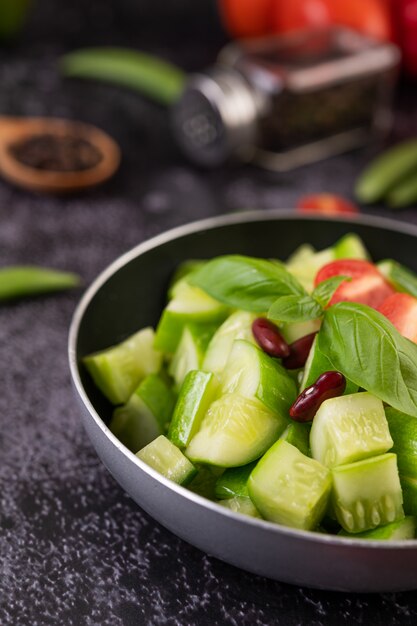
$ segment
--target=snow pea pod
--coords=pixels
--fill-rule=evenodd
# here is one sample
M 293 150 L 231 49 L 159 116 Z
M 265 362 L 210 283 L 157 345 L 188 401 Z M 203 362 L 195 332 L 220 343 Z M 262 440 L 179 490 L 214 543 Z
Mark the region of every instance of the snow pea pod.
M 79 276 L 73 273 L 65 272 L 33 266 L 12 266 L 0 268 L 0 301 L 6 301 L 20 298 L 28 296 L 32 296 L 69 289 L 78 286 L 81 282 Z

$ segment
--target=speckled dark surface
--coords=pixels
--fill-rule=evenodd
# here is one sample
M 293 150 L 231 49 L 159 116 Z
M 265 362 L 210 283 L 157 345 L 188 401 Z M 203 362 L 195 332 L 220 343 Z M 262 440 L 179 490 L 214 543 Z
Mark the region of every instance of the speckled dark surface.
M 417 622 L 417 601 L 414 593 L 365 596 L 322 592 L 292 587 L 252 576 L 207 556 L 176 538 L 143 513 L 125 494 L 99 461 L 81 427 L 70 384 L 66 353 L 67 329 L 81 292 L 3 306 L 0 311 L 1 376 L 0 413 L 0 624 L 5 626 L 53 624 L 73 625 L 269 625 L 324 624 L 405 625 Z M 87 195 L 69 199 L 55 199 L 25 194 L 0 181 L 0 264 L 35 263 L 78 271 L 87 285 L 113 258 L 142 240 L 179 223 L 227 211 L 249 208 L 289 208 L 301 192 L 325 189 L 350 195 L 351 185 L 367 154 L 349 155 L 284 176 L 272 176 L 247 168 L 208 173 L 196 172 L 184 162 L 170 140 L 165 112 L 135 95 L 106 86 L 61 80 L 56 70 L 56 59 L 62 51 L 86 44 L 129 44 L 155 51 L 192 69 L 210 62 L 222 39 L 208 1 L 82 0 L 73 1 L 39 0 L 23 38 L 14 47 L 0 50 L 0 112 L 7 114 L 52 114 L 90 120 L 111 132 L 123 146 L 124 162 L 114 181 Z M 396 135 L 401 137 L 417 130 L 416 97 L 407 86 L 399 99 Z M 417 223 L 417 210 L 409 209 L 398 217 Z

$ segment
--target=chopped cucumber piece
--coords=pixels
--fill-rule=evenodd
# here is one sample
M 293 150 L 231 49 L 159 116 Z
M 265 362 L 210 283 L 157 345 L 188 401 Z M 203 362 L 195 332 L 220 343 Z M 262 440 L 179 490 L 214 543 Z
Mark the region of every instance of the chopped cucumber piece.
M 158 372 L 162 363 L 162 354 L 154 348 L 154 330 L 149 327 L 141 330 L 117 345 L 85 357 L 83 361 L 94 381 L 105 396 L 115 405 L 125 403 L 135 390 L 143 378 L 149 374 Z
M 281 325 L 280 330 L 281 333 L 287 343 L 290 344 L 305 336 L 319 331 L 321 325 L 322 319 L 317 319 L 315 320 L 310 320 L 303 322 L 295 322 L 283 324 Z
M 199 288 L 190 285 L 184 281 L 178 287 L 176 291 L 175 296 L 168 304 L 163 312 L 156 331 L 155 344 L 155 348 L 167 353 L 173 354 L 178 346 L 184 327 L 190 324 L 219 324 L 224 320 L 228 313 L 228 309 L 222 304 L 212 298 Z
M 253 503 L 249 497 L 241 497 L 238 496 L 225 500 L 220 501 L 219 504 L 235 512 L 239 513 L 253 517 L 262 519 L 260 514 Z
M 156 439 L 140 450 L 136 455 L 140 459 L 167 478 L 178 484 L 185 485 L 191 481 L 197 473 L 196 469 L 192 464 L 176 446 L 168 440 L 165 436 L 161 435 Z
M 226 469 L 216 482 L 215 491 L 216 498 L 220 500 L 238 497 L 244 497 L 248 498 L 249 494 L 247 484 L 249 476 L 256 465 L 257 461 L 240 467 Z
M 403 493 L 404 505 L 403 503 L 405 514 L 410 515 L 417 516 L 417 479 L 404 476 L 400 475 L 400 480 Z
M 115 436 L 133 452 L 136 452 L 165 432 L 171 417 L 175 402 L 175 395 L 158 375 L 152 374 L 145 378 L 125 405 L 114 410 L 109 427 Z
M 409 269 L 394 260 L 384 260 L 377 264 L 379 270 L 395 288 L 398 291 L 417 297 L 417 275 Z
M 184 282 L 188 282 L 187 280 L 192 273 L 204 265 L 206 261 L 200 260 L 195 260 L 191 259 L 180 264 L 173 276 L 171 280 L 170 285 L 168 289 L 168 299 L 170 300 L 176 297 L 181 292 L 182 286 Z
M 369 260 L 370 256 L 363 242 L 359 236 L 353 233 L 349 233 L 343 237 L 335 244 L 334 248 L 335 258 L 338 259 L 350 259 Z
M 236 340 L 233 344 L 227 363 L 221 378 L 221 385 L 222 393 L 236 393 L 247 398 L 259 400 L 269 410 L 275 412 L 282 422 L 281 431 L 288 422 L 288 415 L 289 409 L 297 397 L 297 387 L 295 381 L 290 377 L 285 369 L 274 359 L 269 356 L 256 346 L 244 340 Z
M 314 529 L 324 516 L 331 489 L 331 478 L 329 470 L 316 461 L 305 456 L 295 447 L 283 440 L 278 440 L 258 463 L 249 478 L 248 485 L 250 497 L 263 517 L 268 520 L 292 527 L 309 530 Z
M 252 332 L 252 322 L 256 319 L 256 315 L 252 313 L 244 311 L 236 311 L 226 319 L 226 320 L 218 329 L 214 335 L 209 345 L 203 362 L 202 369 L 220 375 L 224 369 L 232 348 L 234 340 L 239 339 L 244 339 L 253 343 L 255 342 Z
M 199 429 L 202 421 L 210 405 L 213 401 L 217 390 L 218 384 L 214 374 L 195 370 L 188 373 L 181 388 L 170 426 L 168 436 L 171 441 L 180 448 L 188 446 L 191 440 Z
M 313 420 L 310 436 L 310 441 L 312 456 L 324 465 L 330 467 L 351 463 L 387 452 L 393 445 L 382 401 L 369 393 L 365 392 L 328 399 L 322 403 Z
M 314 285 L 314 280 L 317 273 L 322 267 L 335 259 L 335 254 L 333 248 L 328 248 L 319 252 L 314 252 L 314 249 L 309 246 L 302 246 L 288 260 L 286 266 L 288 270 L 302 285 L 308 292 L 313 291 Z
M 333 487 L 332 502 L 337 518 L 343 529 L 350 533 L 357 533 L 400 520 L 404 517 L 402 492 L 398 473 L 396 455 L 392 453 L 383 455 L 341 466 L 332 469 L 333 481 Z
M 288 269 L 294 266 L 301 266 L 309 262 L 313 258 L 316 253 L 315 249 L 312 245 L 308 244 L 302 244 L 287 258 L 286 264 Z
M 289 424 L 279 438 L 283 440 L 297 448 L 301 452 L 306 456 L 311 456 L 311 453 L 309 444 L 310 424 L 294 422 Z
M 415 518 L 411 516 L 408 516 L 403 519 L 374 529 L 359 533 L 353 535 L 343 530 L 338 533 L 340 536 L 372 540 L 393 541 L 414 539 L 416 528 L 416 522 Z
M 185 453 L 192 461 L 224 467 L 232 467 L 244 465 L 260 457 L 272 444 L 278 437 L 284 426 L 284 422 L 257 400 L 251 400 L 236 394 L 226 394 L 212 404 L 203 420 L 200 429 L 191 441 Z
M 389 428 L 394 444 L 392 451 L 397 454 L 398 467 L 400 474 L 417 479 L 417 419 L 395 409 L 388 407 L 386 410 L 386 415 L 388 422 Z
M 181 338 L 169 367 L 169 373 L 174 378 L 177 388 L 180 388 L 188 372 L 194 370 L 200 369 L 202 364 L 206 349 L 217 327 L 203 325 L 191 324 L 184 327 Z
M 209 467 L 200 467 L 197 474 L 187 486 L 190 491 L 214 501 L 216 499 L 215 492 L 215 486 L 219 476 L 219 468 Z
M 302 391 L 306 388 L 314 384 L 319 376 L 325 372 L 330 371 L 334 371 L 335 369 L 327 357 L 319 348 L 319 344 L 318 337 L 315 337 L 307 360 L 305 366 L 301 382 L 300 389 Z M 346 387 L 344 395 L 348 395 L 358 392 L 358 385 L 347 379 L 346 380 Z

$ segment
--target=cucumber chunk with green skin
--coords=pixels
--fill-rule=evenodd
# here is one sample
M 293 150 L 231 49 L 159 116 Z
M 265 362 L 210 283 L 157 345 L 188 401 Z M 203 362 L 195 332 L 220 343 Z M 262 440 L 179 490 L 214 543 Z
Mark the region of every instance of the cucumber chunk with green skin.
M 321 324 L 321 319 L 316 319 L 314 320 L 310 320 L 303 322 L 295 322 L 283 324 L 280 327 L 280 331 L 286 342 L 290 344 L 305 336 L 319 331 Z
M 114 410 L 109 427 L 115 436 L 133 452 L 136 452 L 165 432 L 171 417 L 176 398 L 174 393 L 158 375 L 152 374 L 145 378 L 125 405 Z
M 180 291 L 182 287 L 183 282 L 186 282 L 188 277 L 195 271 L 204 265 L 206 261 L 200 260 L 195 260 L 191 259 L 180 264 L 173 276 L 171 280 L 170 285 L 168 289 L 168 299 L 170 300 L 174 298 Z
M 400 474 L 400 480 L 403 493 L 403 505 L 406 515 L 412 515 L 417 517 L 417 479 L 404 476 Z
M 261 456 L 277 439 L 285 426 L 286 422 L 268 409 L 258 400 L 252 400 L 237 394 L 228 394 L 221 397 L 212 404 L 203 420 L 200 429 L 191 441 L 185 452 L 186 456 L 195 462 L 223 467 L 234 467 L 244 465 L 253 461 Z
M 318 341 L 318 337 L 316 337 L 313 343 L 306 363 L 301 381 L 300 390 L 301 391 L 314 384 L 320 375 L 328 371 L 335 371 L 335 369 L 328 358 L 326 356 L 319 348 Z M 349 395 L 357 392 L 359 388 L 356 384 L 346 378 L 346 387 L 344 395 Z
M 336 259 L 335 253 L 333 248 L 328 248 L 319 252 L 315 252 L 310 246 L 302 246 L 297 250 L 295 254 L 290 257 L 286 264 L 288 270 L 302 285 L 308 292 L 313 291 L 314 285 L 314 280 L 317 273 L 320 268 Z
M 412 478 L 417 479 L 417 419 L 388 406 L 386 410 L 386 415 L 390 431 L 394 444 L 392 450 L 397 456 L 398 467 L 400 474 Z
M 238 339 L 243 339 L 250 342 L 255 343 L 252 331 L 252 323 L 257 318 L 256 314 L 244 311 L 236 311 L 228 317 L 218 329 L 210 342 L 202 365 L 202 369 L 220 375 L 225 367 L 232 348 L 233 342 Z
M 376 264 L 379 270 L 395 288 L 398 291 L 417 297 L 417 275 L 409 269 L 394 260 L 388 259 Z
M 162 364 L 162 354 L 154 346 L 155 335 L 153 329 L 149 327 L 141 330 L 117 345 L 85 357 L 83 362 L 96 384 L 109 401 L 115 405 L 126 403 L 143 378 L 150 374 L 158 372 Z
M 215 486 L 219 476 L 219 468 L 207 466 L 198 468 L 198 473 L 187 486 L 189 490 L 210 500 L 214 501 L 216 500 L 215 491 Z
M 416 519 L 412 516 L 408 516 L 403 519 L 393 523 L 360 533 L 355 534 L 351 534 L 342 529 L 339 533 L 339 536 L 364 539 L 368 540 L 387 541 L 409 540 L 415 538 L 416 524 Z
M 334 249 L 335 259 L 348 259 L 369 260 L 370 256 L 363 242 L 359 236 L 353 233 L 349 233 L 343 237 L 335 244 Z
M 202 325 L 191 324 L 184 327 L 181 338 L 171 362 L 169 366 L 169 373 L 173 378 L 178 389 L 180 388 L 186 376 L 190 371 L 200 369 L 202 364 L 207 347 L 217 327 Z
M 331 489 L 331 476 L 329 470 L 316 461 L 304 455 L 295 447 L 283 440 L 278 440 L 258 463 L 249 478 L 248 485 L 250 497 L 263 518 L 287 526 L 308 530 L 314 529 L 318 525 L 325 513 Z
M 344 530 L 350 533 L 356 533 L 368 530 L 400 520 L 404 517 L 402 492 L 398 472 L 396 454 L 388 453 L 383 455 L 341 466 L 332 469 L 333 483 L 332 504 L 338 520 Z
M 301 452 L 305 455 L 311 457 L 311 453 L 309 443 L 310 425 L 306 423 L 301 423 L 295 422 L 290 424 L 289 424 L 279 438 L 283 440 L 297 448 Z
M 185 485 L 191 482 L 198 472 L 194 466 L 174 444 L 168 440 L 165 436 L 161 435 L 156 439 L 140 450 L 136 455 L 140 459 L 167 478 L 178 484 Z
M 187 447 L 191 440 L 200 428 L 203 419 L 215 397 L 218 386 L 218 382 L 213 374 L 195 370 L 188 373 L 181 388 L 172 419 L 170 424 L 168 436 L 171 441 L 180 448 Z
M 282 430 L 288 422 L 288 413 L 290 408 L 297 396 L 297 387 L 295 381 L 290 377 L 285 369 L 277 361 L 269 356 L 256 346 L 244 340 L 235 340 L 227 362 L 221 378 L 221 393 L 226 394 L 235 393 L 250 399 L 258 399 L 268 410 L 275 412 L 282 422 Z
M 369 393 L 364 392 L 328 399 L 322 403 L 314 418 L 311 429 L 310 438 L 311 453 L 314 458 L 327 467 L 332 467 L 348 464 L 387 452 L 393 445 L 382 401 Z
M 221 500 L 219 504 L 235 512 L 257 518 L 262 519 L 261 515 L 249 497 L 241 497 L 237 496 L 226 500 Z
M 249 477 L 257 462 L 257 460 L 247 465 L 240 467 L 226 469 L 216 482 L 215 493 L 216 498 L 220 500 L 238 497 L 244 497 L 248 498 L 249 494 L 247 484 Z
M 189 324 L 212 325 L 216 324 L 220 325 L 230 311 L 223 305 L 209 296 L 203 291 L 197 287 L 191 286 L 185 281 L 178 288 L 175 296 L 168 304 L 164 310 L 156 330 L 155 343 L 155 348 L 169 354 L 173 354 L 178 346 L 184 327 Z

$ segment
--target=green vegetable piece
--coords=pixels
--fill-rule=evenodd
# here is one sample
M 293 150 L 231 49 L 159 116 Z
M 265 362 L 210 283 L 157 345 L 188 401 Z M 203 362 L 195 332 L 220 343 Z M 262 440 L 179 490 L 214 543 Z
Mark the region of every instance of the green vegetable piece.
M 16 35 L 23 25 L 26 17 L 27 12 L 31 4 L 30 0 L 1 0 L 0 5 L 0 40 L 10 40 Z
M 226 394 L 212 404 L 203 420 L 200 429 L 191 441 L 185 453 L 192 461 L 223 467 L 234 467 L 244 465 L 253 461 L 261 456 L 272 444 L 282 432 L 285 422 L 278 417 L 257 400 L 251 400 L 236 394 Z
M 290 295 L 305 296 L 305 291 L 298 281 L 290 274 L 281 262 L 235 255 L 230 256 L 221 256 L 209 261 L 192 275 L 190 282 L 199 287 L 217 300 L 231 307 L 259 313 L 265 313 L 278 297 Z
M 320 330 L 322 319 L 317 319 L 315 320 L 311 320 L 304 322 L 296 322 L 284 324 L 280 327 L 280 331 L 282 335 L 288 344 L 290 344 L 305 336 L 316 332 Z
M 312 293 L 314 286 L 314 279 L 319 269 L 325 265 L 335 260 L 335 253 L 333 248 L 328 248 L 316 253 L 311 246 L 306 245 L 299 248 L 288 260 L 286 266 L 288 270 L 302 285 L 308 293 Z
M 341 372 L 356 384 L 400 411 L 417 417 L 417 345 L 402 336 L 384 316 L 367 306 L 349 302 L 343 302 L 332 306 L 326 311 L 323 324 L 319 334 L 319 348 L 329 359 L 335 369 Z
M 417 177 L 416 175 L 417 171 L 416 169 L 405 179 L 400 182 L 392 189 L 391 189 L 386 198 L 387 205 L 394 209 L 399 209 L 404 208 L 413 204 L 417 201 Z
M 344 530 L 350 533 L 356 533 L 368 530 L 400 520 L 404 517 L 402 492 L 397 467 L 396 454 L 388 453 L 383 455 L 341 466 L 332 469 L 333 482 L 332 505 L 338 520 Z
M 268 317 L 276 322 L 283 322 L 287 323 L 298 322 L 306 322 L 310 320 L 316 320 L 323 315 L 323 309 L 320 303 L 312 297 L 308 295 L 303 296 L 293 295 L 291 296 L 284 296 L 279 298 L 273 303 L 268 312 Z
M 147 327 L 134 334 L 121 343 L 117 345 L 91 355 L 84 357 L 83 362 L 96 384 L 109 401 L 115 405 L 126 403 L 141 381 L 149 374 L 158 372 L 162 363 L 162 354 L 153 348 L 155 335 L 152 328 Z
M 181 388 L 169 429 L 168 437 L 174 444 L 180 448 L 186 447 L 197 432 L 206 413 L 214 399 L 218 385 L 217 381 L 213 374 L 200 371 L 190 371 L 187 375 Z
M 177 388 L 180 388 L 186 376 L 190 371 L 200 369 L 202 364 L 207 347 L 217 327 L 213 326 L 193 324 L 190 324 L 184 327 L 181 338 L 169 367 L 169 372 L 175 381 Z
M 225 394 L 236 393 L 246 398 L 259 400 L 265 407 L 276 414 L 282 422 L 282 430 L 288 422 L 288 413 L 290 408 L 297 396 L 297 387 L 295 381 L 290 377 L 285 369 L 276 360 L 269 356 L 256 346 L 244 340 L 236 340 L 233 344 L 227 363 L 221 378 L 221 392 Z
M 417 517 L 417 479 L 404 476 L 400 475 L 400 480 L 403 493 L 403 498 L 404 500 L 403 504 L 406 515 L 412 515 Z
M 204 265 L 205 261 L 192 259 L 181 263 L 175 272 L 171 280 L 170 285 L 168 289 L 168 299 L 174 298 L 178 291 L 180 289 L 184 282 L 188 282 L 188 279 L 193 272 Z
M 197 474 L 187 486 L 188 489 L 193 492 L 210 500 L 215 501 L 215 486 L 219 476 L 219 468 L 215 468 L 208 466 L 206 467 L 200 467 Z
M 159 472 L 167 478 L 178 484 L 185 485 L 191 482 L 197 473 L 197 470 L 192 464 L 176 446 L 168 440 L 165 436 L 161 435 L 138 452 L 136 456 L 148 465 Z
M 351 259 L 368 260 L 371 258 L 369 253 L 360 237 L 353 233 L 349 233 L 340 239 L 334 246 L 334 251 L 335 259 Z
M 387 407 L 386 414 L 390 431 L 394 444 L 392 451 L 397 454 L 398 469 L 400 473 L 410 478 L 417 479 L 417 419 L 393 408 Z
M 407 293 L 417 298 L 417 275 L 409 269 L 394 260 L 388 259 L 376 264 L 379 270 L 395 288 L 398 291 Z
M 322 403 L 313 420 L 310 436 L 310 441 L 312 456 L 325 466 L 330 467 L 351 463 L 387 452 L 393 446 L 382 401 L 369 393 L 364 392 L 328 399 Z
M 165 432 L 173 411 L 175 403 L 175 395 L 163 380 L 156 374 L 151 374 L 145 378 L 125 405 L 114 410 L 109 427 L 121 442 L 133 452 L 136 452 Z
M 226 500 L 221 500 L 219 503 L 220 505 L 233 511 L 239 513 L 253 517 L 257 518 L 262 519 L 260 513 L 259 513 L 249 497 L 241 497 L 237 496 Z
M 138 91 L 159 103 L 166 105 L 171 104 L 177 100 L 181 94 L 185 83 L 185 74 L 181 69 L 154 56 L 136 50 L 105 47 L 107 48 L 91 48 L 78 50 L 65 55 L 61 60 L 60 65 L 62 73 L 68 77 L 95 79 L 123 86 Z
M 257 461 L 240 467 L 226 469 L 222 475 L 217 480 L 215 488 L 215 497 L 220 500 L 238 497 L 243 498 L 248 498 L 249 494 L 247 484 L 249 476 L 256 465 Z
M 312 345 L 308 358 L 306 362 L 300 387 L 300 391 L 302 391 L 306 388 L 314 384 L 320 375 L 328 371 L 335 371 L 335 369 L 325 354 L 320 351 L 318 343 L 318 337 L 316 337 Z M 349 395 L 358 391 L 358 386 L 348 379 L 346 379 L 346 384 L 345 395 Z
M 310 456 L 311 458 L 311 453 L 309 443 L 310 425 L 306 423 L 292 422 L 294 423 L 289 424 L 279 438 L 283 440 L 297 448 L 300 452 L 306 456 Z
M 325 513 L 331 489 L 331 479 L 329 470 L 316 461 L 304 455 L 295 447 L 283 440 L 278 440 L 270 449 L 259 462 L 249 477 L 248 486 L 251 499 L 263 517 L 268 520 L 287 526 L 308 530 L 312 530 L 318 525 Z
M 395 541 L 412 539 L 415 537 L 416 525 L 415 517 L 409 516 L 401 520 L 370 530 L 355 534 L 351 534 L 343 530 L 339 532 L 339 536 L 350 537 L 356 539 L 361 539 L 383 541 Z
M 0 268 L 0 301 L 7 301 L 24 297 L 33 296 L 70 289 L 79 286 L 81 281 L 80 277 L 75 274 L 71 273 L 33 266 L 13 266 Z
M 252 331 L 252 322 L 256 319 L 256 315 L 252 313 L 244 311 L 236 311 L 226 319 L 216 332 L 211 340 L 204 358 L 202 369 L 220 375 L 225 367 L 232 348 L 233 342 L 237 339 L 243 339 L 250 342 L 255 343 Z
M 382 199 L 399 183 L 408 176 L 417 170 L 417 140 L 412 140 L 403 142 L 386 151 L 372 162 L 361 175 L 357 181 L 355 190 L 357 198 L 364 203 L 372 203 Z

